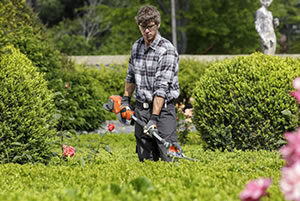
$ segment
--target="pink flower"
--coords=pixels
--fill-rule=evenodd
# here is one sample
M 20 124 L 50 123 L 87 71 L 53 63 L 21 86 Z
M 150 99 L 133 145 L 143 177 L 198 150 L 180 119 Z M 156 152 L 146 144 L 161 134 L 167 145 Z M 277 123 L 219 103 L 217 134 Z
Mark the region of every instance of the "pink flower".
M 73 157 L 75 153 L 75 148 L 71 146 L 65 145 L 62 146 L 64 150 L 63 153 L 63 155 L 67 157 Z
M 282 172 L 282 176 L 280 182 L 280 188 L 283 193 L 284 193 L 286 201 L 287 200 L 300 201 L 300 161 L 297 162 L 292 165 L 294 166 L 287 167 L 283 167 L 281 171 Z
M 283 146 L 280 150 L 281 154 L 286 161 L 287 165 L 288 166 L 289 166 L 293 165 L 296 161 L 300 161 L 300 128 L 298 128 L 298 130 L 294 132 L 288 132 L 284 134 L 284 137 L 287 141 L 287 145 Z
M 298 77 L 294 79 L 293 82 L 293 86 L 296 90 L 300 90 L 300 77 Z
M 108 126 L 108 130 L 111 131 L 113 131 L 115 127 L 115 125 L 113 124 L 109 124 Z
M 189 118 L 192 117 L 193 113 L 193 109 L 185 109 L 185 113 L 184 111 L 185 116 Z
M 260 179 L 250 181 L 246 186 L 244 190 L 241 192 L 239 196 L 241 201 L 259 201 L 261 197 L 267 194 L 266 189 L 271 185 L 272 181 L 270 178 L 258 178 Z
M 70 83 L 66 83 L 65 86 L 67 88 L 69 88 L 70 85 L 68 84 Z
M 300 104 L 300 90 L 298 91 L 294 91 L 290 92 L 290 94 L 291 96 L 296 98 L 296 99 Z

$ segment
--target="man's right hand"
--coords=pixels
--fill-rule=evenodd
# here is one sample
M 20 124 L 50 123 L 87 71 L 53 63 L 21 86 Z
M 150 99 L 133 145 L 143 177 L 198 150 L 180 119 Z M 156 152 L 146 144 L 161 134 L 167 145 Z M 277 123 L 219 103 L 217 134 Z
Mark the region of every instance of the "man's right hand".
M 122 113 L 128 111 L 126 110 L 131 110 L 129 106 L 130 106 L 130 99 L 132 99 L 128 96 L 123 96 L 125 97 L 122 97 L 121 101 L 120 112 Z

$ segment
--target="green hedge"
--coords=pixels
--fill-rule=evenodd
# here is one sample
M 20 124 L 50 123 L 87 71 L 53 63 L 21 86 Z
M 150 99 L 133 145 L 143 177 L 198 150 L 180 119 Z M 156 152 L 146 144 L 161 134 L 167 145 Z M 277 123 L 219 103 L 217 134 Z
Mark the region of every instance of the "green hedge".
M 200 162 L 193 162 L 181 160 L 177 163 L 155 162 L 147 161 L 143 163 L 139 162 L 135 150 L 135 139 L 134 135 L 109 134 L 104 136 L 89 134 L 68 139 L 65 143 L 76 148 L 75 156 L 56 165 L 50 164 L 46 166 L 41 164 L 29 165 L 6 164 L 0 166 L 1 175 L 0 180 L 1 191 L 0 196 L 0 201 L 25 201 L 34 200 L 57 201 L 86 200 L 92 201 L 105 200 L 133 200 L 156 201 L 162 200 L 173 201 L 199 200 L 204 201 L 239 201 L 238 195 L 249 181 L 261 177 L 272 177 L 273 183 L 268 190 L 269 194 L 261 200 L 268 200 L 285 201 L 279 188 L 280 170 L 284 163 L 278 152 L 260 151 L 236 151 L 232 152 L 206 151 L 199 145 L 184 145 L 183 149 L 186 155 L 198 158 Z M 104 150 L 102 144 L 98 153 L 92 150 L 97 150 L 99 142 L 110 145 L 111 154 Z M 95 157 L 92 153 L 97 153 Z
M 182 102 L 187 102 L 192 96 L 193 91 L 195 87 L 196 83 L 203 75 L 206 69 L 210 64 L 209 62 L 203 62 L 192 59 L 184 59 L 180 60 L 179 70 L 179 74 L 180 94 L 179 101 Z
M 11 47 L 7 47 L 0 50 L 0 114 L 0 163 L 5 163 L 14 162 L 18 163 L 37 162 L 47 162 L 52 156 L 51 143 L 56 132 L 53 128 L 55 125 L 54 117 L 55 109 L 53 101 L 53 94 L 47 88 L 47 83 L 28 58 L 17 50 Z
M 249 149 L 265 149 L 270 150 L 277 149 L 282 146 L 285 142 L 282 137 L 284 132 L 294 130 L 299 123 L 297 120 L 297 105 L 295 99 L 290 97 L 289 92 L 293 90 L 292 85 L 292 80 L 296 77 L 300 75 L 300 64 L 299 60 L 288 58 L 285 59 L 277 56 L 269 56 L 258 53 L 248 56 L 240 56 L 220 62 L 212 64 L 197 83 L 195 88 L 194 123 L 202 138 L 211 149 L 240 149 L 244 150 Z
M 18 49 L 29 58 L 32 62 L 34 66 L 38 67 L 40 72 L 45 72 L 46 79 L 52 81 L 49 83 L 55 85 L 55 79 L 59 75 L 58 71 L 62 68 L 62 55 L 56 50 L 54 45 L 47 36 L 45 28 L 41 23 L 40 25 L 39 19 L 35 15 L 30 8 L 27 7 L 24 0 L 4 0 L 0 2 L 0 46 L 12 45 Z
M 103 97 L 104 102 L 107 102 L 110 96 L 113 95 L 118 95 L 123 96 L 125 84 L 125 80 L 127 72 L 127 65 L 111 64 L 113 65 L 107 65 L 109 66 L 102 65 L 98 68 L 94 67 L 91 67 L 87 72 L 90 76 L 97 80 L 102 89 L 103 93 L 101 95 L 102 99 Z M 116 115 L 110 112 L 104 111 L 105 116 L 106 120 L 117 119 Z M 132 103 L 134 104 L 134 99 L 132 99 Z
M 37 67 L 39 72 L 43 72 L 44 77 L 48 82 L 48 88 L 54 91 L 57 96 L 55 96 L 55 104 L 62 118 L 59 119 L 58 129 L 91 130 L 98 128 L 101 123 L 105 120 L 103 116 L 102 106 L 103 100 L 99 93 L 100 87 L 90 74 L 84 73 L 77 72 L 75 68 L 75 64 L 68 59 L 67 56 L 62 54 L 57 50 L 55 45 L 47 35 L 45 27 L 39 21 L 31 9 L 27 7 L 24 0 L 4 0 L 0 2 L 0 47 L 7 45 L 12 45 L 17 48 L 31 60 L 33 65 Z M 64 83 L 71 82 L 73 88 L 66 99 L 63 95 L 65 91 Z M 69 101 L 69 105 L 66 105 L 67 98 Z
M 127 73 L 127 64 L 120 65 L 118 64 L 113 64 L 106 66 L 107 65 L 102 65 L 98 68 L 94 67 L 91 67 L 91 68 L 88 72 L 89 75 L 98 80 L 102 87 L 104 92 L 103 96 L 106 100 L 107 99 L 112 95 L 123 95 L 125 87 L 125 80 Z
M 78 70 L 64 72 L 62 76 L 63 78 L 60 83 L 56 87 L 58 88 L 56 93 L 55 100 L 58 110 L 59 117 L 60 115 L 58 130 L 65 130 L 88 131 L 92 131 L 99 128 L 105 120 L 105 111 L 103 108 L 103 104 L 107 101 L 104 96 L 104 92 L 102 84 L 97 80 L 90 75 L 90 71 L 87 67 L 83 70 L 77 71 Z M 67 89 L 66 84 L 70 85 Z

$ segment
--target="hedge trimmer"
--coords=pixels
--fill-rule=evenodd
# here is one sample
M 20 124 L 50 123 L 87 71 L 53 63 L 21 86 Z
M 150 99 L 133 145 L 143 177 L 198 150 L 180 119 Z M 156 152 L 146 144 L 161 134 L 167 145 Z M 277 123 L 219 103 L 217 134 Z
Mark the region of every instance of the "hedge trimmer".
M 122 97 L 117 95 L 112 95 L 111 97 L 110 95 L 108 102 L 103 105 L 104 109 L 110 112 L 112 112 L 116 114 L 120 122 L 125 125 L 133 125 L 134 122 L 143 127 L 146 125 L 146 124 L 135 116 L 134 115 L 134 111 L 131 110 L 121 111 L 120 105 L 121 107 L 121 101 Z M 153 136 L 154 137 L 164 145 L 168 150 L 168 151 L 167 155 L 172 158 L 184 159 L 194 161 L 199 161 L 199 160 L 185 156 L 182 150 L 178 144 L 176 143 L 171 143 L 167 141 L 161 137 L 159 135 L 157 128 L 151 128 L 148 134 L 149 136 Z

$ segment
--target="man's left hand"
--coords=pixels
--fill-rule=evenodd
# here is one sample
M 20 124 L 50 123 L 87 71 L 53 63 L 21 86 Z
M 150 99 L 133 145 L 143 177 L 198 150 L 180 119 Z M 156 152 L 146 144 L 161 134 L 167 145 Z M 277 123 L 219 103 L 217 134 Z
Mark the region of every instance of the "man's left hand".
M 158 115 L 152 114 L 152 115 L 149 121 L 144 127 L 144 132 L 145 134 L 151 136 L 152 138 L 152 131 L 157 131 L 157 125 Z

